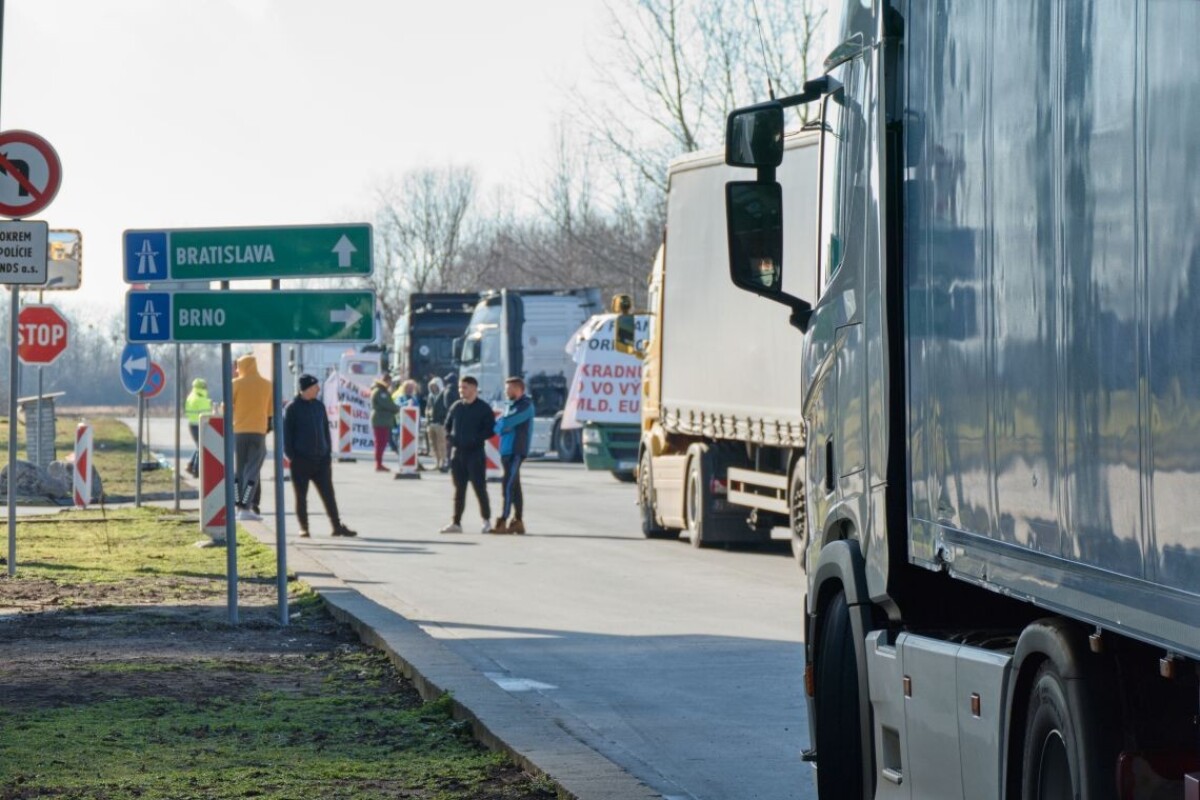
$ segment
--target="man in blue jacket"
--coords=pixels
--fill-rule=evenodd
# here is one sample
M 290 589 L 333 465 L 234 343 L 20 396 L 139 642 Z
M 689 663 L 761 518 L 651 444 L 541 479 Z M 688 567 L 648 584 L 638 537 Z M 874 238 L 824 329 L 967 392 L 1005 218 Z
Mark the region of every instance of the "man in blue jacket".
M 527 395 L 524 380 L 519 377 L 511 377 L 506 380 L 506 395 L 509 401 L 503 415 L 496 420 L 495 431 L 500 437 L 500 451 L 503 468 L 504 505 L 503 513 L 493 528 L 493 532 L 499 534 L 522 534 L 526 533 L 523 521 L 523 498 L 519 473 L 522 462 L 528 455 L 534 416 L 534 403 Z

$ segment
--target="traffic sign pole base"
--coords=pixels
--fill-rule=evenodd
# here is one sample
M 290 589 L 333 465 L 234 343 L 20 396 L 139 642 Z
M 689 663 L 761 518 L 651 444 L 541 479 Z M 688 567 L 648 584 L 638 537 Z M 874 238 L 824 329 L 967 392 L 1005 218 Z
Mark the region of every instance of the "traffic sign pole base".
M 416 479 L 420 479 L 421 475 L 418 473 L 396 473 L 393 477 L 394 480 Z

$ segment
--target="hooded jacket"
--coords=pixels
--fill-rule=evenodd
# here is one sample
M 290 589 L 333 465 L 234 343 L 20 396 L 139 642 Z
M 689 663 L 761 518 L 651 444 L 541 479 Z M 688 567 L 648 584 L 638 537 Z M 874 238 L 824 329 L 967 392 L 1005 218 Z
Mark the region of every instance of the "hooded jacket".
M 272 384 L 258 373 L 256 357 L 246 354 L 237 360 L 238 376 L 232 381 L 233 424 L 234 434 L 266 434 L 268 430 L 268 421 L 272 413 Z
M 371 409 L 370 423 L 372 427 L 392 429 L 397 426 L 397 416 L 400 411 L 400 407 L 392 398 L 389 393 L 389 385 L 381 379 L 375 381 L 372 387 L 371 400 Z
M 186 399 L 185 410 L 189 425 L 196 426 L 200 425 L 200 416 L 204 414 L 211 414 L 213 410 L 213 403 L 208 393 L 206 383 L 200 379 L 196 379 L 193 383 L 193 388 Z

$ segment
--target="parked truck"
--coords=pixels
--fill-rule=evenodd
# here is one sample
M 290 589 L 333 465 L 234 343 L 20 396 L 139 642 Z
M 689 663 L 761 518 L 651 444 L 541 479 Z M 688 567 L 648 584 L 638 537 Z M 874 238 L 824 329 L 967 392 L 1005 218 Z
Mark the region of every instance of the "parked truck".
M 395 326 L 390 366 L 396 376 L 417 379 L 423 393 L 432 377 L 442 378 L 456 370 L 453 348 L 453 341 L 463 337 L 480 296 L 477 292 L 463 293 L 411 293 Z
M 1085 798 L 1200 798 L 1200 191 L 1200 73 L 1178 37 L 1200 30 L 1200 4 L 1191 0 L 980 0 L 968 3 L 844 0 L 831 12 L 839 43 L 801 94 L 734 111 L 727 124 L 726 163 L 756 170 L 725 186 L 731 278 L 761 299 L 756 314 L 781 304 L 792 318 L 768 335 L 802 342 L 807 595 L 805 687 L 810 700 L 813 763 L 821 798 Z M 788 110 L 805 103 L 819 115 L 822 141 L 818 280 L 791 281 L 809 258 L 785 236 L 796 217 L 812 211 L 789 198 L 788 152 L 779 146 Z
M 574 334 L 566 349 L 577 365 L 560 428 L 580 430 L 584 465 L 589 470 L 608 471 L 619 481 L 632 483 L 635 479 L 641 427 L 642 357 L 648 343 L 650 317 L 646 313 L 632 313 L 632 299 L 626 294 L 613 298 L 612 313 L 594 315 Z M 618 323 L 627 317 L 630 324 L 628 348 L 618 344 Z
M 801 483 L 805 441 L 801 405 L 802 376 L 799 341 L 785 334 L 790 312 L 743 293 L 730 283 L 724 221 L 723 185 L 741 172 L 724 164 L 721 150 L 683 157 L 670 164 L 666 237 L 652 269 L 648 294 L 652 313 L 650 341 L 644 365 L 642 427 L 637 476 L 643 535 L 676 538 L 683 529 L 694 546 L 768 541 L 775 526 L 803 524 Z M 790 205 L 809 212 L 789 215 L 786 237 L 797 256 L 788 287 L 810 286 L 814 279 L 818 134 L 804 131 L 788 136 L 784 145 L 789 155 L 783 166 Z
M 599 290 L 594 288 L 575 289 L 505 289 L 483 293 L 473 312 L 463 339 L 455 346 L 460 377 L 472 376 L 479 382 L 480 396 L 484 401 L 498 406 L 504 399 L 504 380 L 510 376 L 522 376 L 536 408 L 530 452 L 537 454 L 555 451 L 561 461 L 580 461 L 581 455 L 579 431 L 561 428 L 561 421 L 575 365 L 565 349 L 569 339 L 586 320 L 602 308 Z

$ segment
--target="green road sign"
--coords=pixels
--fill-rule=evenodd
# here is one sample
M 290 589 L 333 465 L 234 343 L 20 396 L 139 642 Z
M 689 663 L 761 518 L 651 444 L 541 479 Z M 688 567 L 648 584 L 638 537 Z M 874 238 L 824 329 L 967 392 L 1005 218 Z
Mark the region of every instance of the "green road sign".
M 372 229 L 369 224 L 342 224 L 337 225 L 159 230 L 127 230 L 123 236 L 125 277 L 127 283 L 151 283 L 159 281 L 201 280 L 274 279 L 324 276 L 365 276 L 373 272 Z
M 130 292 L 127 296 L 127 339 L 131 342 L 279 342 L 312 341 L 368 342 L 375 339 L 375 295 L 371 290 L 341 291 L 227 291 L 204 292 Z

